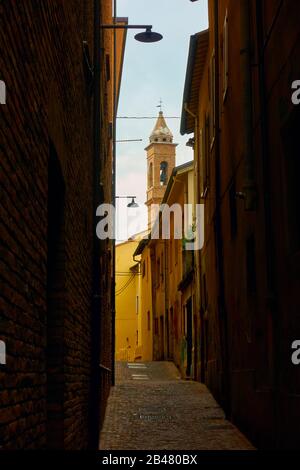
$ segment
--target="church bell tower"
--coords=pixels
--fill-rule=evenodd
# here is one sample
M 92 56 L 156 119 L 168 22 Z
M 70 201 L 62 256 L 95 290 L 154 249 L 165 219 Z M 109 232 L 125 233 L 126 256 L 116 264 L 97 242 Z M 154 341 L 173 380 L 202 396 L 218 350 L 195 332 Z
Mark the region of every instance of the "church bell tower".
M 148 207 L 148 229 L 150 230 L 155 220 L 156 215 L 154 204 L 160 204 L 162 200 L 170 177 L 175 165 L 176 147 L 178 145 L 173 143 L 173 135 L 167 125 L 162 111 L 160 111 L 156 124 L 150 136 L 150 143 L 145 149 L 147 153 L 147 174 L 148 178 L 147 187 L 147 199 L 146 204 Z

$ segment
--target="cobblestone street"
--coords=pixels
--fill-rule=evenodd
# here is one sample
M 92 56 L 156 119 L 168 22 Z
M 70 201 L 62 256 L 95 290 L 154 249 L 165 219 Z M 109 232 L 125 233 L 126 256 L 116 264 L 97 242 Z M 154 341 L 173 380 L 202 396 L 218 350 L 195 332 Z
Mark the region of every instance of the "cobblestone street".
M 116 366 L 116 384 L 110 395 L 104 423 L 100 440 L 100 448 L 104 450 L 250 450 L 254 448 L 237 428 L 225 419 L 224 413 L 207 389 L 205 385 L 195 382 L 182 380 L 175 366 L 169 362 L 133 363 L 118 362 Z

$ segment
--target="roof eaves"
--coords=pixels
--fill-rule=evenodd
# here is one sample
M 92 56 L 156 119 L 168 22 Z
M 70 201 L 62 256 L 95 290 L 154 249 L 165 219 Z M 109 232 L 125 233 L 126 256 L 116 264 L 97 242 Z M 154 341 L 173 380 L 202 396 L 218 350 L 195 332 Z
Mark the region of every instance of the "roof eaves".
M 193 79 L 194 71 L 195 73 L 196 60 L 199 60 L 198 53 L 198 47 L 201 43 L 205 46 L 202 51 L 202 54 L 207 54 L 208 44 L 208 40 L 209 30 L 205 30 L 190 36 L 190 42 L 187 66 L 185 84 L 184 88 L 182 108 L 181 119 L 180 131 L 181 135 L 189 134 L 193 132 L 193 128 L 188 125 L 188 118 L 186 109 L 186 105 L 188 105 L 191 98 Z M 201 69 L 204 69 L 203 65 Z
M 145 247 L 146 247 L 150 240 L 149 235 L 148 237 L 141 240 L 136 249 L 134 253 L 133 252 L 133 257 L 140 255 L 143 253 Z

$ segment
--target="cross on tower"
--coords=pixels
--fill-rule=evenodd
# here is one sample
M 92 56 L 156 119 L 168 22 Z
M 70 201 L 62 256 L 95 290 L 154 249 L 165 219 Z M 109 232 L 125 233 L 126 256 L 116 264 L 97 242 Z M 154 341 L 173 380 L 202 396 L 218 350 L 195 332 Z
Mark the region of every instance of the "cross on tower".
M 162 103 L 163 103 L 161 98 L 160 97 L 159 105 L 156 107 L 160 108 L 160 113 L 162 110 Z

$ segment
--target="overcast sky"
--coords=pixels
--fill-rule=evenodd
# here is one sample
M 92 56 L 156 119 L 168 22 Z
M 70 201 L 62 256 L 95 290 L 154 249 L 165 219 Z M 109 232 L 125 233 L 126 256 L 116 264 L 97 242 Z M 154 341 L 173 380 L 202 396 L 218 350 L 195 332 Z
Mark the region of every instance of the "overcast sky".
M 117 0 L 117 16 L 124 16 L 129 18 L 129 24 L 153 24 L 153 30 L 160 33 L 165 37 L 159 43 L 146 44 L 135 41 L 134 36 L 138 31 L 128 31 L 119 105 L 118 116 L 157 116 L 159 110 L 157 106 L 161 97 L 163 104 L 163 111 L 165 116 L 176 116 L 180 118 L 190 36 L 195 33 L 207 28 L 207 0 L 202 0 L 194 3 L 189 0 Z M 135 195 L 143 213 L 140 217 L 140 225 L 132 226 L 130 234 L 141 228 L 146 228 L 147 212 L 144 203 L 146 199 L 146 153 L 144 149 L 148 143 L 150 134 L 155 124 L 156 119 L 136 120 L 118 119 L 117 139 L 143 139 L 143 142 L 121 143 L 117 144 L 117 195 Z M 179 144 L 177 150 L 176 165 L 180 164 L 192 159 L 192 150 L 185 145 L 188 139 L 187 135 L 183 137 L 179 133 L 180 119 L 166 119 L 168 125 L 174 135 L 174 141 Z

